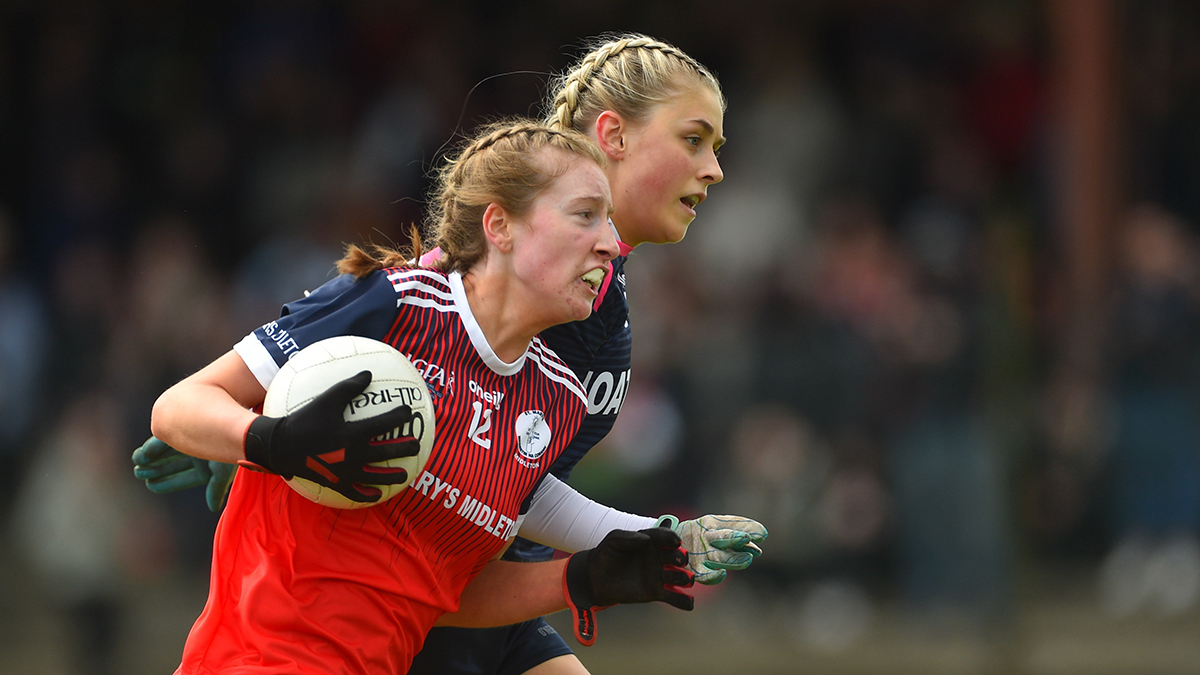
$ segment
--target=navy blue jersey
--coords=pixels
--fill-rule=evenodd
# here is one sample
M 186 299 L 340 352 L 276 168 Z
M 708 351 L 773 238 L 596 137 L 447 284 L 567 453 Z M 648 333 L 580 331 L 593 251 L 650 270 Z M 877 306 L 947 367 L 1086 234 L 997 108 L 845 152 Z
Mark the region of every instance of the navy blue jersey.
M 540 334 L 542 339 L 571 369 L 584 386 L 587 396 L 587 415 L 573 440 L 552 466 L 549 472 L 565 482 L 579 460 L 610 431 L 625 399 L 630 380 L 632 338 L 629 321 L 629 308 L 626 296 L 624 266 L 627 257 L 614 258 L 611 282 L 598 306 L 587 319 L 553 327 Z M 506 560 L 537 561 L 550 559 L 553 552 L 552 548 L 517 537 L 505 555 Z

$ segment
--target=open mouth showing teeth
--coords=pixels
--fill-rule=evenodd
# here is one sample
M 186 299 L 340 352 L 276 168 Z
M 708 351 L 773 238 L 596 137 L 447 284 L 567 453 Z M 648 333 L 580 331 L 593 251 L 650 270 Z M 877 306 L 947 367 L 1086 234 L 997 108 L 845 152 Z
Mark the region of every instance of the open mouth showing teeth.
M 680 199 L 684 204 L 690 208 L 694 209 L 698 204 L 701 198 L 697 195 L 690 195 Z
M 598 292 L 601 285 L 602 285 L 606 272 L 605 268 L 596 268 L 583 275 L 582 280 L 591 286 L 593 290 Z

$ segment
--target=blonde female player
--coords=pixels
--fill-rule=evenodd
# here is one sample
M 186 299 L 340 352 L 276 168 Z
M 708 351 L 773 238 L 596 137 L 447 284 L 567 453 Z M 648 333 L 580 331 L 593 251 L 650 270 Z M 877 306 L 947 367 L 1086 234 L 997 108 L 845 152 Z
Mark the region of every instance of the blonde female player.
M 494 561 L 515 528 L 484 528 L 453 505 L 452 495 L 470 495 L 512 524 L 518 522 L 522 506 L 570 441 L 587 411 L 581 384 L 535 335 L 551 325 L 588 318 L 617 244 L 607 220 L 612 204 L 602 153 L 581 134 L 528 122 L 494 127 L 468 145 L 442 172 L 437 240 L 444 255 L 435 267 L 390 266 L 353 247 L 338 266 L 345 273 L 284 308 L 281 317 L 248 335 L 231 351 L 164 392 L 153 406 L 152 429 L 156 436 L 194 457 L 257 468 L 238 473 L 215 536 L 209 599 L 186 642 L 179 673 L 404 673 L 434 621 L 444 615 L 474 624 L 494 625 L 568 607 L 590 614 L 592 605 L 660 600 L 690 610 L 691 598 L 673 589 L 691 584 L 678 535 L 665 528 L 612 532 L 598 546 L 562 561 L 534 565 Z M 430 382 L 439 429 L 429 461 L 413 486 L 385 504 L 350 512 L 321 507 L 285 486 L 281 477 L 303 476 L 363 503 L 379 499 L 378 491 L 361 485 L 403 481 L 366 464 L 417 452 L 414 439 L 371 440 L 410 419 L 406 405 L 364 422 L 343 422 L 343 409 L 369 385 L 369 371 L 347 379 L 283 418 L 270 418 L 252 413 L 290 352 L 327 337 L 348 334 L 381 339 L 408 355 L 455 373 L 455 381 Z M 457 613 L 461 591 L 486 567 L 498 567 L 477 588 L 521 578 L 522 593 Z M 543 430 L 540 464 L 517 457 L 516 426 L 530 419 Z M 494 394 L 488 444 L 467 429 L 480 391 Z
M 594 139 L 607 157 L 607 175 L 612 186 L 615 210 L 612 219 L 622 247 L 592 315 L 584 321 L 558 326 L 543 332 L 541 337 L 588 386 L 589 413 L 576 437 L 543 483 L 519 536 L 504 559 L 529 561 L 548 560 L 552 551 L 521 537 L 547 542 L 562 550 L 573 551 L 593 545 L 596 535 L 581 540 L 562 534 L 567 524 L 592 524 L 592 532 L 603 533 L 609 528 L 638 529 L 652 526 L 656 520 L 611 512 L 588 501 L 562 484 L 581 457 L 611 429 L 629 383 L 631 337 L 623 271 L 626 255 L 641 243 L 676 243 L 683 238 L 710 186 L 724 178 L 716 155 L 725 140 L 722 132 L 725 103 L 718 80 L 704 67 L 676 47 L 643 35 L 631 34 L 600 41 L 561 78 L 550 95 L 548 123 L 556 128 L 579 130 Z M 558 634 L 540 618 L 504 628 L 484 629 L 434 628 L 409 672 L 421 675 L 568 675 L 588 672 Z M 767 531 L 756 521 L 732 516 L 709 516 L 675 525 L 689 553 L 689 566 L 700 583 L 720 583 L 727 571 L 749 565 Z M 576 614 L 576 634 L 587 645 L 593 637 L 581 636 Z

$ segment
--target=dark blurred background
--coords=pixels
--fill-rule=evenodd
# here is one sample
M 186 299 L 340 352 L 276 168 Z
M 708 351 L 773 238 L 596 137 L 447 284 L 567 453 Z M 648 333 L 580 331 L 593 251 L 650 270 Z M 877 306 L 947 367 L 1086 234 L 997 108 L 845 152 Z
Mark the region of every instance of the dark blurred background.
M 593 498 L 643 514 L 733 512 L 761 519 L 772 532 L 762 559 L 701 596 L 692 615 L 654 606 L 606 611 L 604 639 L 580 655 L 595 673 L 688 672 L 716 663 L 761 673 L 1200 673 L 1200 276 L 1200 5 L 1189 0 L 899 0 L 560 2 L 250 0 L 243 2 L 6 0 L 0 7 L 0 513 L 0 673 L 169 673 L 204 599 L 214 517 L 198 491 L 155 497 L 132 477 L 129 453 L 147 437 L 150 404 L 165 387 L 214 358 L 303 292 L 330 278 L 343 242 L 396 242 L 421 215 L 428 172 L 455 135 L 499 114 L 537 114 L 549 78 L 582 52 L 582 39 L 608 31 L 641 31 L 676 44 L 718 73 L 728 96 L 724 173 L 681 246 L 639 248 L 627 265 L 636 341 L 634 379 L 615 431 L 580 465 L 572 482 Z

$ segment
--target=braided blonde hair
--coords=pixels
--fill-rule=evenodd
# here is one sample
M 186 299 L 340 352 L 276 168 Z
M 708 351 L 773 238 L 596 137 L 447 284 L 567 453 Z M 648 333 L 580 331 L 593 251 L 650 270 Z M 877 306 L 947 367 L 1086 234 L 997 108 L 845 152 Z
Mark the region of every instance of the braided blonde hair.
M 567 73 L 556 79 L 545 120 L 547 125 L 557 129 L 572 129 L 583 131 L 605 110 L 612 110 L 634 122 L 645 121 L 654 105 L 664 102 L 694 83 L 709 87 L 717 97 L 721 110 L 725 110 L 726 102 L 717 79 L 708 69 L 676 47 L 642 34 L 633 33 L 600 39 Z
M 500 204 L 509 214 L 519 217 L 527 212 L 540 192 L 567 170 L 571 159 L 583 158 L 604 167 L 607 159 L 596 145 L 581 133 L 568 129 L 553 129 L 536 121 L 516 118 L 487 124 L 447 159 L 437 174 L 426 220 L 433 245 L 441 248 L 442 254 L 436 266 L 446 271 L 466 272 L 487 253 L 487 243 L 482 226 L 483 215 L 490 203 Z M 374 246 L 370 255 L 352 244 L 339 264 L 339 272 L 364 276 L 377 269 L 402 264 L 412 256 L 419 257 L 422 245 L 413 228 L 412 252 Z

